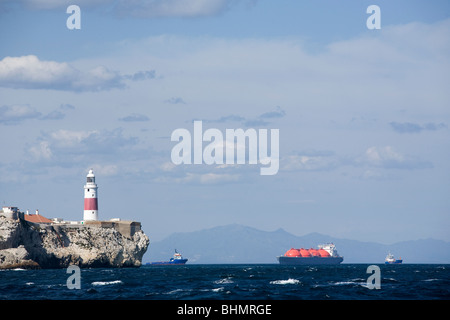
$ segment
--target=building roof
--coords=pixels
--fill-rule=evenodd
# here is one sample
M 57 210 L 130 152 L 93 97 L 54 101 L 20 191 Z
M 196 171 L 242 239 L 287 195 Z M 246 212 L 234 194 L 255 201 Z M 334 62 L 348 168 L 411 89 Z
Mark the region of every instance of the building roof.
M 24 216 L 25 220 L 30 222 L 37 223 L 52 223 L 52 221 L 39 214 L 25 214 Z

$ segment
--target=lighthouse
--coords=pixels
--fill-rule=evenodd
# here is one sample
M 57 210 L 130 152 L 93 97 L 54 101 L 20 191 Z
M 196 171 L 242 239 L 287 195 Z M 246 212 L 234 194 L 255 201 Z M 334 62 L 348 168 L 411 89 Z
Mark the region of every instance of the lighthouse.
M 97 190 L 98 188 L 95 182 L 95 177 L 92 168 L 87 175 L 87 181 L 84 187 L 84 221 L 94 221 L 98 220 L 98 211 Z

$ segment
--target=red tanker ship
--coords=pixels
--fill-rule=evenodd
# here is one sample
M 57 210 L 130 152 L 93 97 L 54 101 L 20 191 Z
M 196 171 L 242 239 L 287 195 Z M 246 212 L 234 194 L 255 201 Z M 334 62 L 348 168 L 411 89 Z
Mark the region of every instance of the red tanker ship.
M 301 265 L 324 264 L 339 264 L 343 261 L 343 257 L 338 254 L 334 244 L 330 243 L 330 244 L 319 245 L 317 249 L 303 249 L 305 248 L 297 249 L 291 248 L 282 256 L 276 257 L 280 264 L 287 265 Z

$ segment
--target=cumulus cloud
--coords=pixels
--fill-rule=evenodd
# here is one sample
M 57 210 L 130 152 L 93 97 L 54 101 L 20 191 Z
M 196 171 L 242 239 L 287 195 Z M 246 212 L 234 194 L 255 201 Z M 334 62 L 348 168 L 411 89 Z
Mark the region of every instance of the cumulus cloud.
M 282 158 L 280 162 L 282 165 L 280 171 L 324 171 L 333 170 L 347 166 L 355 168 L 364 168 L 367 176 L 366 178 L 382 174 L 377 170 L 389 169 L 413 170 L 418 169 L 433 168 L 432 162 L 422 160 L 417 157 L 403 154 L 391 146 L 378 147 L 373 146 L 366 149 L 364 153 L 354 156 L 344 156 L 336 154 L 331 151 L 318 151 L 312 150 L 300 152 L 296 154 L 292 154 Z
M 43 61 L 33 54 L 28 56 L 12 57 L 6 57 L 0 61 L 0 87 L 19 89 L 46 89 L 70 91 L 99 91 L 126 87 L 125 80 L 131 80 L 133 81 L 147 79 L 155 77 L 155 71 L 141 71 L 131 75 L 121 75 L 119 72 L 110 70 L 104 66 L 98 66 L 90 70 L 86 71 L 79 70 L 65 62 Z
M 294 155 L 290 155 L 281 159 L 282 166 L 281 170 L 292 171 L 326 171 L 334 169 L 342 165 L 343 161 L 336 155 L 332 152 L 328 151 L 305 151 Z
M 31 156 L 36 160 L 45 159 L 49 160 L 52 156 L 52 152 L 49 146 L 49 142 L 45 141 L 41 141 L 36 145 L 31 147 L 29 151 L 30 151 Z
M 81 142 L 90 136 L 97 133 L 97 131 L 77 131 L 61 129 L 44 135 L 51 143 L 55 146 L 59 148 L 67 148 L 74 147 L 78 146 Z
M 355 164 L 359 165 L 389 169 L 409 169 L 407 170 L 430 168 L 434 166 L 428 161 L 423 161 L 415 157 L 402 154 L 390 146 L 380 147 L 376 147 L 374 146 L 367 149 L 364 155 L 361 156 L 356 159 Z
M 28 105 L 5 105 L 0 108 L 0 124 L 14 125 L 19 123 L 27 119 L 36 119 L 40 117 L 41 113 L 34 108 Z
M 71 130 L 61 129 L 47 133 L 45 131 L 37 140 L 37 142 L 28 148 L 29 154 L 36 160 L 46 160 L 51 162 L 70 166 L 80 163 L 90 162 L 91 158 L 108 160 L 112 156 L 116 160 L 116 156 L 123 153 L 124 151 L 131 150 L 138 142 L 137 137 L 126 137 L 121 128 L 110 130 Z
M 11 125 L 15 125 L 20 123 L 25 120 L 29 119 L 44 120 L 57 120 L 64 119 L 67 111 L 75 109 L 75 107 L 69 104 L 61 104 L 60 107 L 46 114 L 43 114 L 35 109 L 29 105 L 5 105 L 0 108 L 0 124 Z

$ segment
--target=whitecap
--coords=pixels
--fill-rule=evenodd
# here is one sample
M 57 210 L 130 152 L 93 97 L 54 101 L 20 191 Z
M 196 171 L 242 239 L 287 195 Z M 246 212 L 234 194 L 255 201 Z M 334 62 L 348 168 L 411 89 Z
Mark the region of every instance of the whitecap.
M 233 282 L 230 277 L 228 277 L 226 278 L 214 281 L 215 284 L 228 284 L 233 283 Z
M 176 289 L 169 291 L 165 293 L 162 294 L 165 294 L 170 295 L 175 294 L 177 293 L 186 291 L 187 292 L 191 291 L 191 289 L 188 289 L 186 290 L 178 288 L 179 289 Z
M 387 280 L 395 282 L 397 282 L 399 281 L 393 278 L 383 278 L 383 280 Z
M 350 281 L 342 281 L 340 282 L 335 282 L 330 284 L 335 285 L 361 285 L 365 286 L 364 285 L 358 282 Z
M 108 281 L 104 282 L 102 281 L 92 282 L 92 285 L 97 286 L 109 285 L 114 284 L 118 284 L 123 282 L 120 280 L 116 280 L 114 281 Z
M 280 280 L 270 281 L 270 284 L 278 284 L 282 285 L 291 284 L 297 284 L 301 282 L 299 280 L 290 278 L 291 279 L 285 280 Z
M 430 279 L 426 279 L 422 281 L 429 282 L 434 281 L 438 281 L 441 279 L 432 278 Z

